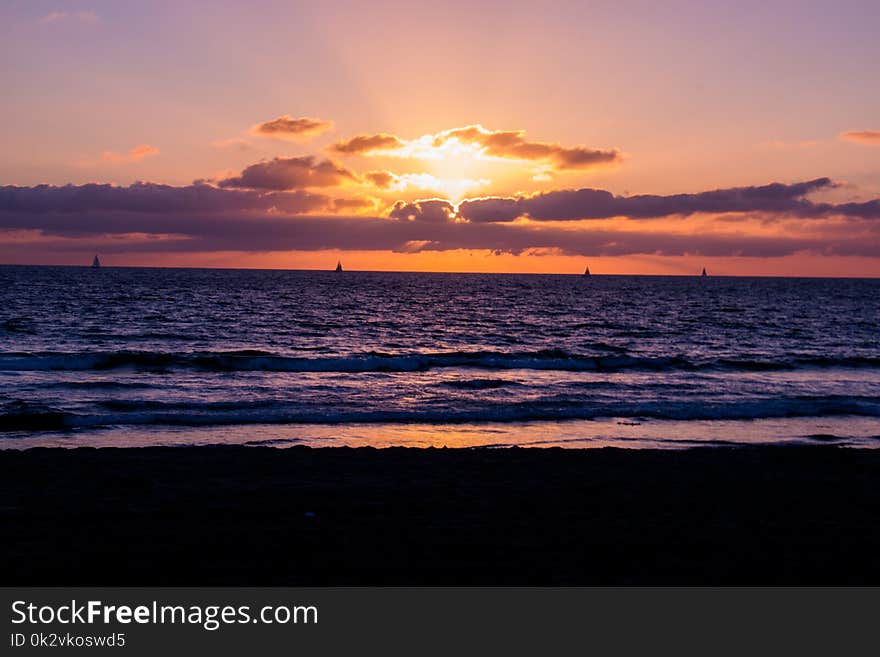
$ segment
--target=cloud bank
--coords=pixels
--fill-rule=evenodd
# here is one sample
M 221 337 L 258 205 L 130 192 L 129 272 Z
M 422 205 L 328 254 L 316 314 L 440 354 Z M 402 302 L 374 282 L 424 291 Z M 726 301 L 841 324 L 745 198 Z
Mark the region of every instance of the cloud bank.
M 815 202 L 806 198 L 809 193 L 836 186 L 828 177 L 790 184 L 772 183 L 767 185 L 719 189 L 690 194 L 617 196 L 600 189 L 557 190 L 529 196 L 476 198 L 463 201 L 457 206 L 446 198 L 394 203 L 388 214 L 389 219 L 435 223 L 439 221 L 507 224 L 522 217 L 534 223 L 580 221 L 616 218 L 643 220 L 677 217 L 684 219 L 692 215 L 753 215 L 805 219 L 844 217 L 863 220 L 880 219 L 880 198 L 864 202 L 836 203 Z M 201 183 L 182 187 L 143 182 L 124 187 L 107 184 L 15 186 L 0 187 L 0 214 L 17 213 L 28 215 L 50 213 L 71 214 L 95 212 L 166 213 L 228 213 L 242 211 L 270 211 L 297 213 L 319 208 L 329 197 L 303 190 L 310 187 L 331 187 L 358 179 L 353 173 L 329 161 L 316 161 L 310 157 L 279 158 L 249 166 L 239 176 L 219 181 L 217 186 Z M 365 174 L 377 188 L 395 179 L 388 172 L 376 171 Z
M 263 192 L 248 190 L 224 189 L 205 184 L 197 184 L 180 187 L 144 182 L 139 182 L 126 187 L 104 184 L 20 187 L 12 186 L 0 187 L 0 226 L 10 228 L 2 220 L 14 214 L 19 216 L 44 214 L 65 216 L 74 223 L 81 215 L 96 214 L 112 216 L 120 227 L 125 227 L 126 214 L 160 214 L 179 217 L 180 223 L 185 223 L 187 214 L 217 214 L 271 212 L 294 214 L 324 210 L 330 202 L 329 196 L 302 191 L 286 192 Z
M 880 198 L 864 203 L 827 204 L 809 201 L 805 195 L 834 185 L 827 177 L 793 184 L 778 183 L 677 195 L 616 197 L 601 189 L 560 190 L 529 197 L 473 199 L 456 206 L 445 198 L 396 203 L 385 216 L 350 217 L 350 213 L 374 210 L 377 201 L 367 198 L 334 198 L 302 189 L 290 189 L 289 185 L 348 178 L 335 167 L 305 158 L 294 165 L 292 175 L 286 162 L 279 172 L 243 172 L 242 178 L 262 180 L 262 188 L 249 179 L 248 188 L 199 184 L 180 187 L 141 182 L 127 187 L 101 184 L 21 187 L 0 187 L 0 242 L 22 232 L 35 237 L 45 250 L 101 247 L 104 252 L 265 251 L 345 249 L 411 252 L 468 249 L 519 254 L 534 249 L 584 256 L 640 254 L 773 257 L 808 251 L 827 255 L 880 256 Z M 743 230 L 737 223 L 712 221 L 714 213 L 748 218 L 751 213 L 780 219 L 772 231 Z M 621 216 L 628 219 L 591 225 L 588 220 Z M 686 217 L 699 213 L 700 224 L 692 224 Z M 511 222 L 513 217 L 529 216 L 529 221 Z M 556 222 L 583 219 L 581 224 Z M 646 221 L 668 217 L 664 222 Z
M 804 198 L 808 193 L 835 186 L 828 177 L 792 184 L 772 183 L 767 185 L 721 189 L 690 194 L 615 196 L 608 191 L 595 189 L 561 190 L 540 193 L 532 196 L 482 198 L 463 201 L 458 207 L 458 216 L 473 222 L 510 222 L 522 216 L 537 221 L 565 221 L 619 217 L 638 219 L 662 218 L 677 215 L 740 213 L 765 213 L 805 217 L 826 216 L 834 213 L 871 218 L 877 217 L 877 201 L 867 203 L 832 205 L 812 202 Z
M 132 213 L 121 222 L 119 216 L 91 214 L 77 216 L 58 214 L 29 215 L 0 213 L 0 228 L 39 231 L 42 236 L 41 248 L 45 250 L 92 250 L 92 245 L 101 244 L 102 252 L 124 253 L 145 252 L 277 251 L 338 249 L 413 252 L 465 249 L 519 254 L 533 250 L 551 250 L 562 254 L 582 256 L 617 256 L 643 254 L 664 256 L 697 255 L 717 257 L 729 256 L 780 257 L 806 251 L 828 255 L 880 257 L 880 232 L 844 232 L 819 235 L 750 235 L 735 231 L 703 233 L 668 233 L 641 229 L 595 228 L 574 231 L 552 226 L 456 223 L 438 216 L 436 221 L 418 221 L 372 217 L 259 215 L 248 217 L 229 213 L 180 215 Z M 147 238 L 131 237 L 138 235 L 155 236 Z M 115 235 L 126 239 L 108 239 Z

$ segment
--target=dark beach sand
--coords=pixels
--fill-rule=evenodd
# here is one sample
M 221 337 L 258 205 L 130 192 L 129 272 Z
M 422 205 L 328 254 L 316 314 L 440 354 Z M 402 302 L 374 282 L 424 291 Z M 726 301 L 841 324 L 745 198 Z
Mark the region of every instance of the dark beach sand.
M 206 447 L 0 451 L 0 557 L 5 585 L 225 585 L 484 584 L 880 584 L 880 451 L 819 447 L 707 448 L 679 451 L 522 449 L 488 450 L 344 449 Z

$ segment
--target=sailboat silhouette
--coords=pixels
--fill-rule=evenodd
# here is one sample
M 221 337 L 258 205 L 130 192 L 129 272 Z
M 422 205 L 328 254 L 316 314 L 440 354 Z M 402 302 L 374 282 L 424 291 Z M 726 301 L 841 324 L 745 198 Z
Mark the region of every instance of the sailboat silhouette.
M 589 267 L 587 266 L 585 269 L 583 276 L 586 277 L 590 277 L 591 275 Z
M 335 271 L 336 272 L 338 273 L 343 272 L 343 268 L 341 264 L 341 261 L 338 261 Z
M 101 266 L 98 256 L 99 255 L 95 255 L 91 267 L 94 268 L 100 268 Z
M 707 272 L 705 266 L 702 270 L 701 277 L 707 277 Z

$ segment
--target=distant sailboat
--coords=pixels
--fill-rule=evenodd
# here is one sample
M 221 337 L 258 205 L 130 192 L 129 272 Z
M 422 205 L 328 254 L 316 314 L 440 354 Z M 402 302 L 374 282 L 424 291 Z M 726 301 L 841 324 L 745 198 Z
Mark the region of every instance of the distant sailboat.
M 338 273 L 343 272 L 343 268 L 341 264 L 341 261 L 338 261 L 335 271 L 336 272 Z
M 705 266 L 702 270 L 701 277 L 707 277 L 707 272 Z
M 586 277 L 590 277 L 591 275 L 589 267 L 587 266 L 585 269 L 583 276 Z
M 98 256 L 99 255 L 95 255 L 91 267 L 94 268 L 100 268 L 101 266 Z

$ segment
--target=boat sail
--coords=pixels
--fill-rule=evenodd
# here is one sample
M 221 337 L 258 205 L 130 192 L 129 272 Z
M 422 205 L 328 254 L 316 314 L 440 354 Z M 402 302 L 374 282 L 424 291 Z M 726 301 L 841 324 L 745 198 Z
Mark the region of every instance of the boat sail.
M 99 255 L 95 255 L 91 267 L 94 268 L 100 268 L 101 266 L 98 256 Z
M 340 261 L 339 260 L 335 269 L 335 272 L 340 273 L 338 272 L 343 272 L 343 268 Z
M 586 277 L 590 277 L 591 275 L 589 267 L 587 266 L 585 269 L 583 276 Z
M 707 272 L 705 266 L 702 270 L 701 277 L 707 277 Z

